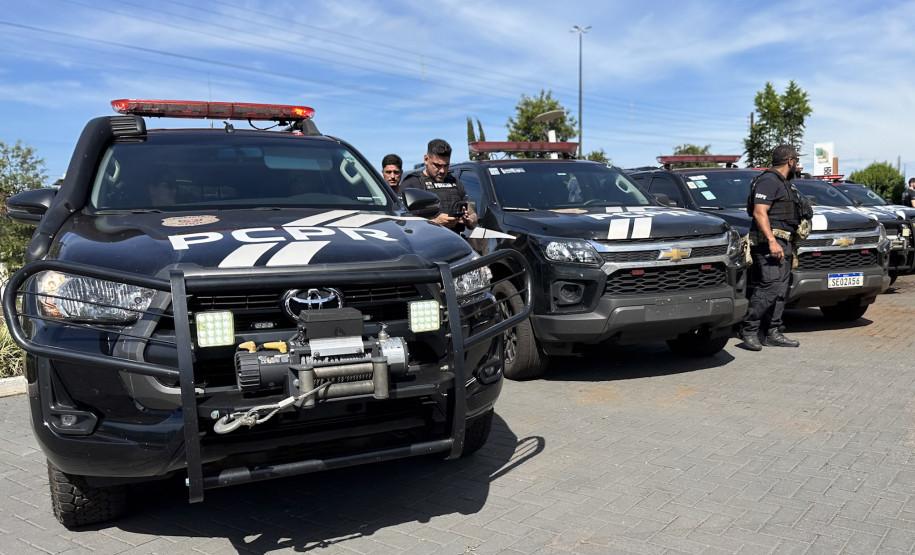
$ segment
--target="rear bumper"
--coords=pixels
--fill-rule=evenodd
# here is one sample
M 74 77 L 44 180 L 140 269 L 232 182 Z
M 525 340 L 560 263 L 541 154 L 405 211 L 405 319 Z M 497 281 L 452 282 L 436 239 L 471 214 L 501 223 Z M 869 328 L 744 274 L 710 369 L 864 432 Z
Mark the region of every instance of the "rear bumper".
M 545 342 L 595 343 L 611 339 L 623 342 L 670 339 L 682 334 L 701 327 L 724 330 L 741 320 L 746 312 L 748 303 L 744 297 L 735 298 L 734 290 L 730 285 L 713 289 L 659 296 L 650 295 L 626 297 L 602 296 L 595 310 L 587 313 L 554 315 L 548 314 L 531 314 L 531 320 L 538 340 Z
M 889 287 L 890 278 L 882 267 L 869 267 L 865 268 L 838 269 L 833 272 L 863 272 L 864 284 L 860 287 L 840 288 L 830 289 L 827 285 L 827 271 L 815 270 L 796 270 L 792 272 L 792 280 L 787 301 L 788 307 L 802 307 L 831 306 L 852 299 L 858 299 L 866 303 L 871 303 L 881 293 Z

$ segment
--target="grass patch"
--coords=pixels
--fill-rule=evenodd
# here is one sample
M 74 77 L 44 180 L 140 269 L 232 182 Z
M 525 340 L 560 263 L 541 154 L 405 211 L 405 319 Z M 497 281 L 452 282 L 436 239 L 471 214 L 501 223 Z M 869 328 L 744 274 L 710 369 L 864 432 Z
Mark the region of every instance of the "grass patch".
M 3 378 L 22 375 L 24 368 L 24 359 L 23 352 L 13 340 L 2 318 L 0 318 L 0 378 Z

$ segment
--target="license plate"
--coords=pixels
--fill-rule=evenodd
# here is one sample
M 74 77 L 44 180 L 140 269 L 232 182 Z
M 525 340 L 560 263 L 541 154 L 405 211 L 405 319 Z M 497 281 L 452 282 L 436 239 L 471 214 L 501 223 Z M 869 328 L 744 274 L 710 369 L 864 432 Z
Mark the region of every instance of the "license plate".
M 832 288 L 859 287 L 863 286 L 864 282 L 862 272 L 850 272 L 848 273 L 832 273 L 828 274 L 827 287 Z

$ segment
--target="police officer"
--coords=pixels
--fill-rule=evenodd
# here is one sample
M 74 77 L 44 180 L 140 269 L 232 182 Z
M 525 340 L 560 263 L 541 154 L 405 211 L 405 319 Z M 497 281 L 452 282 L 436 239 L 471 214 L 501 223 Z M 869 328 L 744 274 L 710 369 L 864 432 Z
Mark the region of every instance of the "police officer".
M 405 176 L 399 185 L 401 191 L 407 188 L 415 188 L 429 191 L 437 195 L 440 200 L 440 213 L 430 221 L 451 229 L 459 233 L 465 228 L 474 228 L 477 223 L 477 215 L 473 209 L 468 203 L 468 198 L 462 183 L 450 173 L 449 169 L 452 150 L 449 144 L 441 139 L 432 139 L 427 146 L 427 152 L 424 156 L 423 167 Z
M 753 351 L 760 351 L 764 345 L 783 347 L 798 347 L 800 342 L 785 337 L 780 330 L 794 254 L 792 244 L 801 221 L 802 207 L 799 193 L 791 181 L 798 169 L 799 157 L 793 146 L 781 144 L 772 151 L 772 167 L 755 179 L 747 203 L 747 211 L 752 217 L 750 232 L 752 262 L 749 287 L 751 294 L 748 312 L 744 320 L 741 333 L 744 348 Z
M 382 160 L 382 174 L 384 179 L 394 191 L 395 193 L 399 193 L 399 185 L 403 171 L 402 170 L 403 166 L 402 159 L 396 154 L 387 154 Z
M 902 196 L 902 204 L 908 207 L 915 207 L 915 177 L 911 177 L 908 181 L 908 186 L 904 190 Z

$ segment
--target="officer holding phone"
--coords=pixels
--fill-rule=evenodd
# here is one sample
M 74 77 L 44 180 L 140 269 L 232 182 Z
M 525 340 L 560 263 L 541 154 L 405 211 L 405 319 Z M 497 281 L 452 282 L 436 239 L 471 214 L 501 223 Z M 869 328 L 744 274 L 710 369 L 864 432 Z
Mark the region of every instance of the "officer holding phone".
M 476 227 L 478 217 L 468 199 L 462 183 L 449 170 L 452 150 L 449 144 L 441 139 L 433 139 L 428 143 L 423 168 L 406 175 L 400 183 L 400 190 L 415 188 L 430 191 L 440 198 L 440 213 L 430 220 L 459 233 L 466 228 Z

